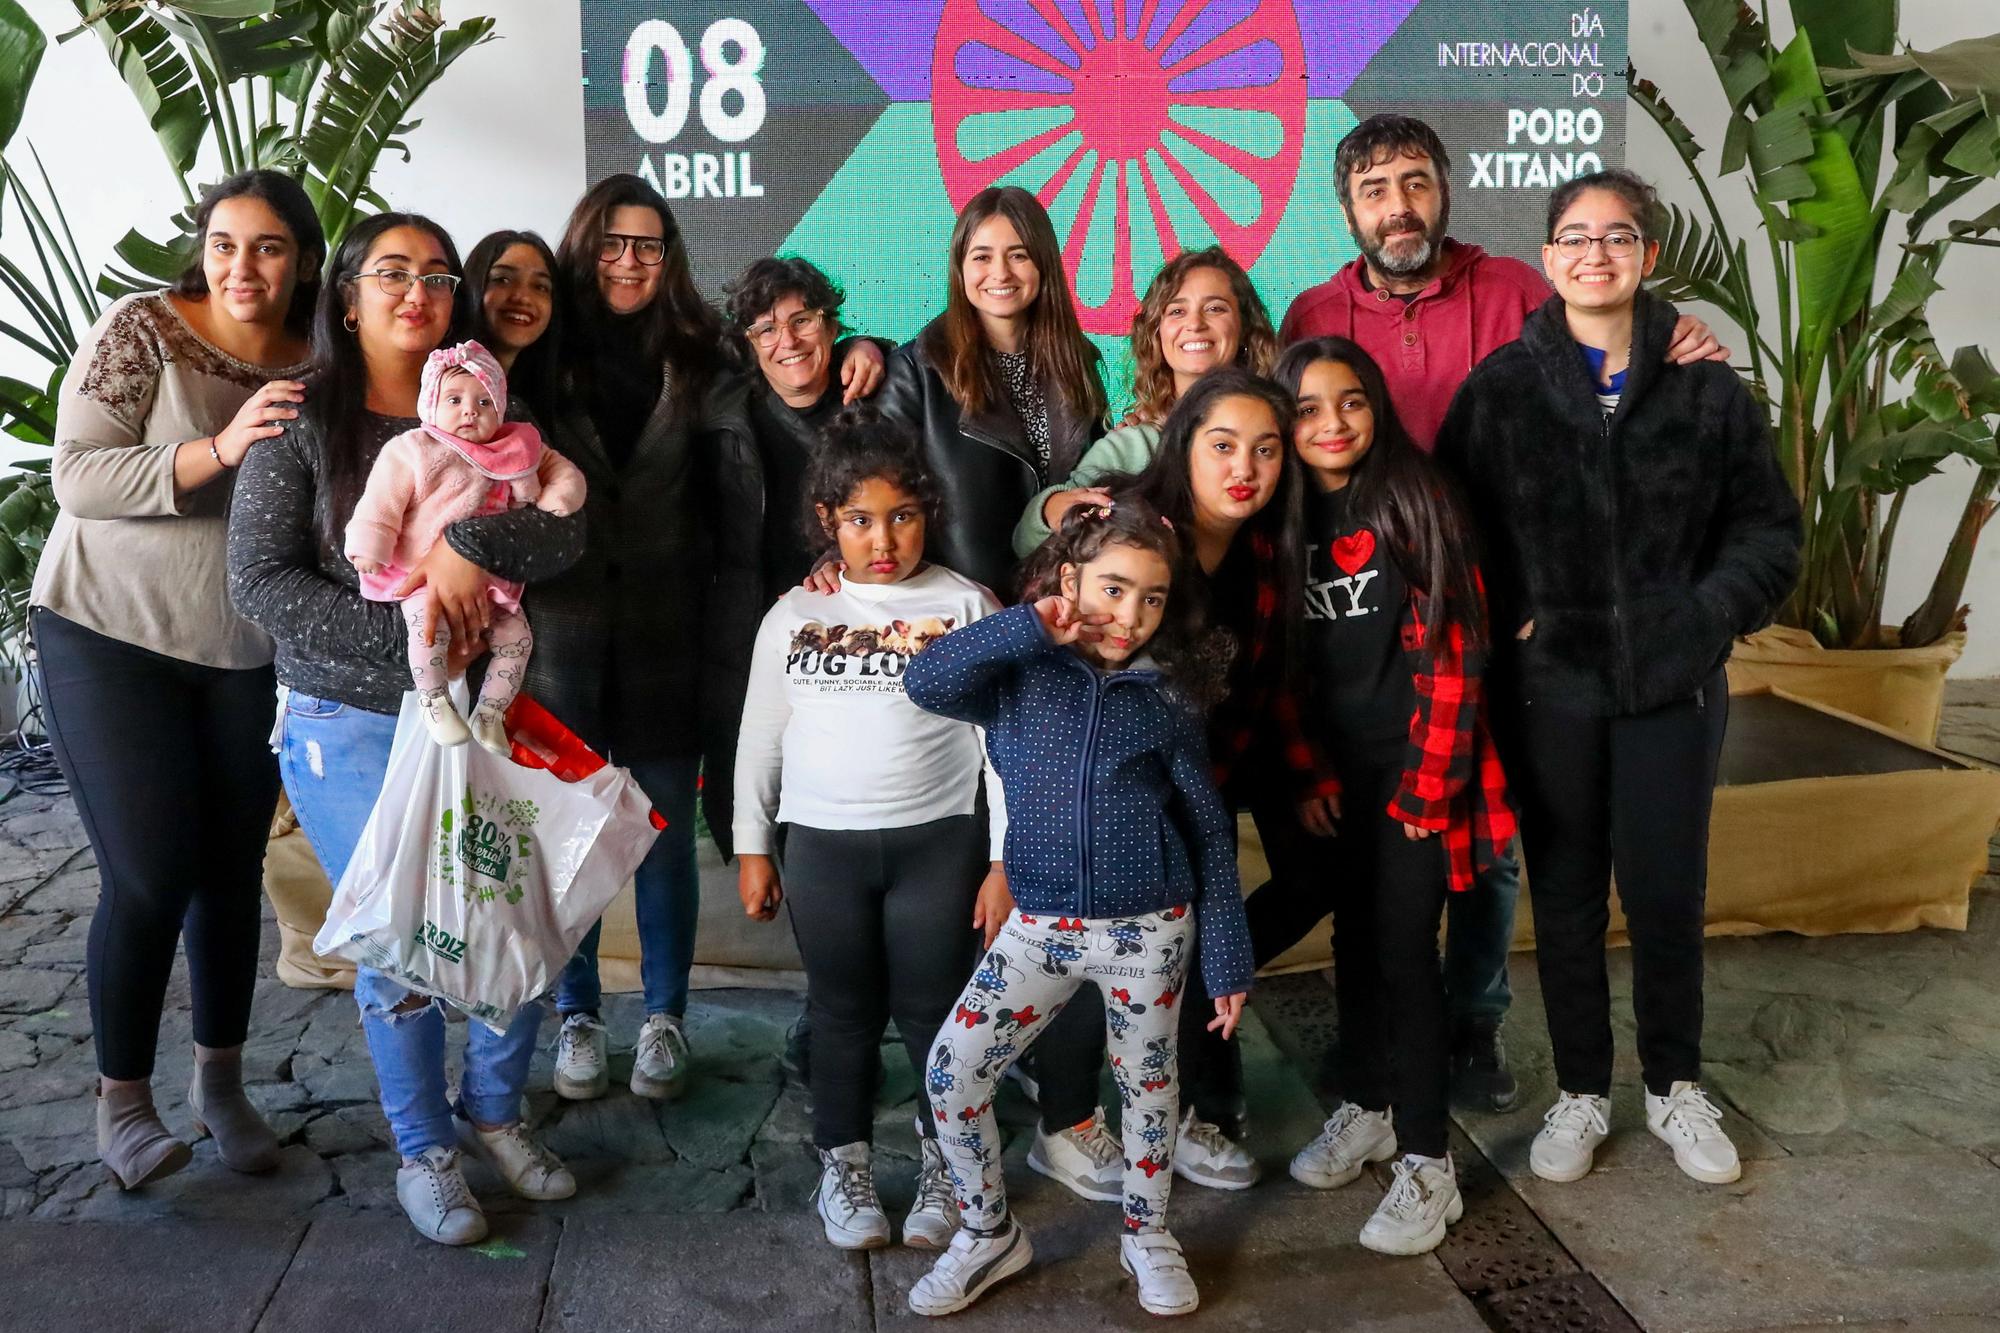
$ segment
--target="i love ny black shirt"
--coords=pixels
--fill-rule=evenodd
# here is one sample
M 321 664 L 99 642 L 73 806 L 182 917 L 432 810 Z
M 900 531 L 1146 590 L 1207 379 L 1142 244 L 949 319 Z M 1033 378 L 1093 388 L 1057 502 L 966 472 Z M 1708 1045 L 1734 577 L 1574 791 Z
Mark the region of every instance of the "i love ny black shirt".
M 1312 494 L 1308 500 L 1308 547 L 1305 590 L 1305 662 L 1310 678 L 1309 722 L 1318 740 L 1336 755 L 1393 761 L 1407 737 L 1415 705 L 1414 688 L 1401 648 L 1400 625 L 1408 588 L 1386 544 L 1369 528 L 1348 521 L 1348 490 Z

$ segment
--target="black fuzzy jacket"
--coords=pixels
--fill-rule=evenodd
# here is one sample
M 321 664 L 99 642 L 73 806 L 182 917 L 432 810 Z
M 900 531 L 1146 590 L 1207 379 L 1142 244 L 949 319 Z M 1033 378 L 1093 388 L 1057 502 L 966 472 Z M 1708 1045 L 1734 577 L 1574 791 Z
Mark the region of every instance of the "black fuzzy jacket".
M 1038 474 L 1036 453 L 1017 414 L 1004 396 L 977 415 L 966 415 L 952 396 L 938 367 L 945 355 L 942 316 L 889 356 L 886 381 L 877 399 L 882 414 L 910 426 L 920 438 L 923 456 L 942 492 L 941 519 L 926 535 L 926 557 L 986 586 L 1004 602 L 1011 599 L 1016 562 L 1012 549 L 1013 530 L 1028 502 L 1048 482 Z M 1048 481 L 1069 477 L 1086 448 L 1102 433 L 1103 422 L 1075 415 L 1054 385 L 1045 383 L 1051 439 Z
M 1665 360 L 1676 316 L 1672 306 L 1640 292 L 1626 384 L 1616 413 L 1605 417 L 1581 350 L 1568 330 L 1562 300 L 1554 297 L 1526 319 L 1519 339 L 1484 358 L 1457 392 L 1439 436 L 1437 454 L 1458 474 L 1484 538 L 1499 665 L 1522 701 L 1546 700 L 1597 716 L 1635 715 L 1692 695 L 1728 656 L 1732 639 L 1764 626 L 1794 585 L 1799 566 L 1800 512 L 1773 454 L 1766 414 L 1734 371 L 1719 361 L 1676 367 Z M 1518 642 L 1512 632 L 1531 619 L 1533 636 Z

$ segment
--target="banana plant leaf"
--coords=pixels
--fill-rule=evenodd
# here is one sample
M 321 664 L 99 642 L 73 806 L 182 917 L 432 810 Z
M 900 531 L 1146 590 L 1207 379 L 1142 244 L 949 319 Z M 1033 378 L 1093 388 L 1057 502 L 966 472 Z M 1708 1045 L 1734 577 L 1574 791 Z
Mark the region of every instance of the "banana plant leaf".
M 172 168 L 182 175 L 191 170 L 207 128 L 207 106 L 193 70 L 164 26 L 143 9 L 130 8 L 114 10 L 92 4 L 92 0 L 72 0 L 90 30 L 96 33 L 150 123 Z
M 18 128 L 25 109 L 27 96 L 46 48 L 46 38 L 41 28 L 15 0 L 0 0 L 0 148 L 4 148 Z

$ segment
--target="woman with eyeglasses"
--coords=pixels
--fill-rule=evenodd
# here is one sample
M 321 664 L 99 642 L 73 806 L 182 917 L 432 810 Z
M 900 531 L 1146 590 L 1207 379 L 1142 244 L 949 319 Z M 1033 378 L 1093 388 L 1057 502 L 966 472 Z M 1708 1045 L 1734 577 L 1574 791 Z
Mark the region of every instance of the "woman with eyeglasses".
M 1551 1182 L 1580 1180 L 1608 1132 L 1613 1053 L 1605 948 L 1609 884 L 1614 872 L 1630 935 L 1646 1122 L 1688 1176 L 1710 1184 L 1736 1181 L 1741 1166 L 1715 1106 L 1700 1089 L 1704 903 L 1709 818 L 1729 699 L 1723 667 L 1734 638 L 1763 626 L 1794 585 L 1801 539 L 1799 510 L 1774 458 L 1765 411 L 1727 364 L 1668 362 L 1676 312 L 1641 288 L 1658 259 L 1658 205 L 1653 190 L 1629 171 L 1579 176 L 1551 197 L 1543 266 L 1557 294 L 1525 320 L 1520 339 L 1482 360 L 1456 395 L 1438 439 L 1438 455 L 1464 479 L 1470 512 L 1484 532 L 1496 660 L 1489 676 L 1496 734 L 1518 804 L 1559 1096 L 1530 1149 L 1531 1170 Z
M 272 685 L 270 640 L 229 605 L 223 572 L 226 519 L 236 470 L 296 415 L 324 238 L 309 199 L 289 176 L 262 170 L 235 176 L 210 190 L 195 214 L 199 253 L 173 288 L 118 300 L 83 339 L 60 391 L 51 477 L 60 510 L 37 569 L 29 605 L 51 740 L 96 857 L 100 889 L 85 960 L 99 1079 L 96 1113 L 99 1155 L 123 1188 L 135 1188 L 186 1166 L 191 1149 L 159 1120 L 152 1094 L 160 1020 L 177 944 L 185 940 L 192 994 L 194 1066 L 189 1106 L 214 1135 L 222 1162 L 240 1172 L 277 1166 L 280 1143 L 243 1093 L 240 1054 L 248 1032 L 258 953 L 260 869 L 278 783 L 266 745 Z
M 388 211 L 349 230 L 328 267 L 312 325 L 312 366 L 298 420 L 248 453 L 228 520 L 229 591 L 240 611 L 275 640 L 281 707 L 277 736 L 281 776 L 299 822 L 329 878 L 341 879 L 381 789 L 408 679 L 405 627 L 398 605 L 363 597 L 355 567 L 343 557 L 343 533 L 377 455 L 390 438 L 416 427 L 419 386 L 426 359 L 450 332 L 461 268 L 448 234 L 425 217 Z M 396 1195 L 419 1234 L 443 1244 L 472 1244 L 486 1235 L 486 1221 L 458 1166 L 461 1142 L 487 1160 L 513 1193 L 536 1201 L 569 1197 L 576 1183 L 564 1165 L 530 1136 L 521 1119 L 521 1098 L 541 1016 L 539 1003 L 524 1004 L 504 1034 L 470 1023 L 457 1098 L 446 1086 L 444 1014 L 439 1004 L 364 966 L 358 969 L 355 993 L 388 1124 L 401 1158 Z M 568 568 L 582 550 L 582 520 L 530 507 L 453 523 L 403 584 L 451 627 L 448 668 L 454 676 L 486 651 L 489 577 L 535 583 Z

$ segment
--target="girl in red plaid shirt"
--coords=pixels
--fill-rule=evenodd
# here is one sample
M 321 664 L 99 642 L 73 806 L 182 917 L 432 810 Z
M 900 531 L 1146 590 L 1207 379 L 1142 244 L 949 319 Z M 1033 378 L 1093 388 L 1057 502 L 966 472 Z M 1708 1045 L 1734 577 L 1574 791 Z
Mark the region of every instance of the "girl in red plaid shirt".
M 1479 703 L 1486 627 L 1471 530 L 1454 491 L 1399 424 L 1377 364 L 1351 340 L 1329 336 L 1293 345 L 1281 358 L 1274 375 L 1299 401 L 1293 445 L 1309 476 L 1302 658 L 1310 683 L 1305 728 L 1331 758 L 1342 788 L 1340 828 L 1321 867 L 1332 888 L 1342 1104 L 1290 1165 L 1294 1178 L 1325 1190 L 1356 1180 L 1368 1162 L 1395 1159 L 1394 1183 L 1359 1236 L 1363 1246 L 1389 1254 L 1421 1254 L 1436 1247 L 1463 1210 L 1446 1139 L 1450 1036 L 1437 937 L 1448 892 L 1463 891 L 1512 837 L 1513 823 Z

